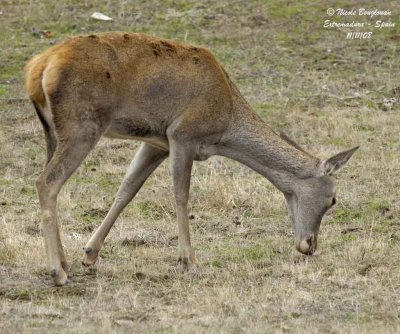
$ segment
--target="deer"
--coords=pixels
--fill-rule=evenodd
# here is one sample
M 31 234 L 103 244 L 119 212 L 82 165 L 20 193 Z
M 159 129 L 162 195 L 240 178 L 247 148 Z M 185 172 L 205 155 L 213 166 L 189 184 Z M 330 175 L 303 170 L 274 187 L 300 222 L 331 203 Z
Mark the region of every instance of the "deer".
M 195 265 L 195 253 L 190 239 L 188 207 L 191 172 L 194 161 L 202 161 L 217 155 L 238 161 L 264 176 L 284 195 L 293 226 L 296 250 L 309 256 L 315 252 L 321 220 L 326 211 L 336 203 L 336 195 L 334 173 L 346 164 L 358 146 L 323 160 L 311 155 L 283 133 L 275 132 L 249 105 L 220 63 L 207 48 L 138 33 L 108 32 L 69 37 L 32 58 L 26 65 L 26 90 L 44 130 L 47 152 L 47 162 L 36 182 L 41 211 L 48 270 L 56 286 L 62 286 L 68 282 L 68 266 L 62 245 L 57 217 L 57 197 L 63 185 L 80 165 L 102 136 L 113 138 L 139 140 L 141 144 L 128 168 L 107 215 L 84 247 L 82 264 L 86 266 L 94 265 L 107 235 L 121 212 L 135 196 L 151 173 L 169 156 L 176 208 L 179 255 L 177 265 L 185 271 Z

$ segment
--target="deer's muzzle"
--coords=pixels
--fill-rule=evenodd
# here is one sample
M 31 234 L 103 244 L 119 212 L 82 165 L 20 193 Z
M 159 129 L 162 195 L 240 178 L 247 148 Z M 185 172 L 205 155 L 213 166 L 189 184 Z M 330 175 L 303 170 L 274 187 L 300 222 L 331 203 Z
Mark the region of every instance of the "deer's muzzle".
M 312 255 L 315 251 L 317 247 L 317 237 L 313 234 L 312 234 L 308 236 L 308 237 L 296 242 L 296 249 L 303 254 L 308 255 Z

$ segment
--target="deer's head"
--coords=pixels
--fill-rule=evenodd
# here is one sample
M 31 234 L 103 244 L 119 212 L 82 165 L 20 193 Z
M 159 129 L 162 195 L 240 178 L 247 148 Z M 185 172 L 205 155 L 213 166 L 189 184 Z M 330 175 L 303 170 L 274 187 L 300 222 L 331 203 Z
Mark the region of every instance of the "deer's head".
M 320 163 L 317 176 L 308 179 L 300 180 L 294 185 L 294 192 L 284 194 L 288 205 L 289 214 L 293 223 L 297 250 L 303 254 L 310 255 L 314 253 L 317 247 L 317 241 L 319 229 L 322 218 L 326 211 L 336 203 L 336 198 L 335 181 L 333 174 L 339 169 L 346 164 L 358 147 L 356 147 L 350 150 L 342 152 Z

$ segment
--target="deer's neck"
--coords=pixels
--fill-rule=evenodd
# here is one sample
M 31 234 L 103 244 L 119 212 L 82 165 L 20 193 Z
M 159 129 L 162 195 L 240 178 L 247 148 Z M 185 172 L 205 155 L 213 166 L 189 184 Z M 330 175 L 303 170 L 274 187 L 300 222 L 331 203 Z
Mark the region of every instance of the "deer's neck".
M 299 150 L 284 140 L 271 129 L 251 108 L 243 98 L 237 95 L 235 106 L 234 115 L 229 133 L 224 137 L 220 144 L 219 154 L 236 160 L 246 165 L 264 176 L 272 182 L 277 188 L 286 193 L 290 193 L 294 191 L 295 184 L 296 180 L 309 178 L 317 175 L 317 169 L 320 162 L 319 159 Z

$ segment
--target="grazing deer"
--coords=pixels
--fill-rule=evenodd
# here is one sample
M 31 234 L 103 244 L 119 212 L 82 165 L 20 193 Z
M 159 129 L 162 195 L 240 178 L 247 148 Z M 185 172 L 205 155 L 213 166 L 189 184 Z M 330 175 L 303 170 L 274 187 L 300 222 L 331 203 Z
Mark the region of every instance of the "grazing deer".
M 64 285 L 67 280 L 67 267 L 57 222 L 57 196 L 62 186 L 94 147 L 102 135 L 114 138 L 135 139 L 143 142 L 130 165 L 110 210 L 102 223 L 85 246 L 83 264 L 88 265 L 94 264 L 106 237 L 120 213 L 133 198 L 146 180 L 166 157 L 170 156 L 177 214 L 179 241 L 179 263 L 186 269 L 196 260 L 190 240 L 187 208 L 193 160 L 204 160 L 213 155 L 220 155 L 239 161 L 266 177 L 284 194 L 293 223 L 297 250 L 304 254 L 312 254 L 317 246 L 317 237 L 322 216 L 336 202 L 333 173 L 345 164 L 358 147 L 338 154 L 327 160 L 322 161 L 306 152 L 284 135 L 277 135 L 250 107 L 214 56 L 204 48 L 135 33 L 111 32 L 69 38 L 30 60 L 26 67 L 26 89 L 43 126 L 47 145 L 47 163 L 37 182 L 43 221 L 43 230 L 49 269 L 56 285 Z

